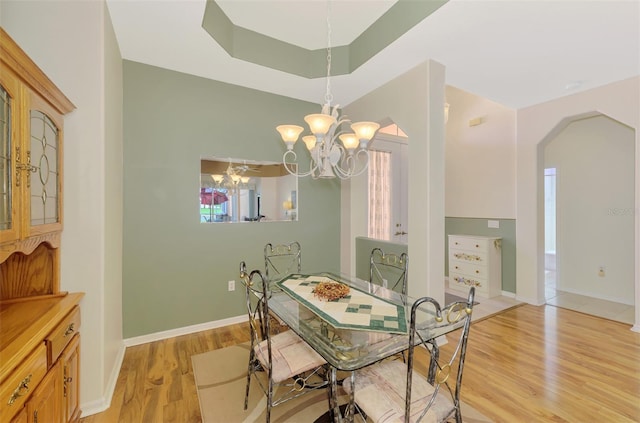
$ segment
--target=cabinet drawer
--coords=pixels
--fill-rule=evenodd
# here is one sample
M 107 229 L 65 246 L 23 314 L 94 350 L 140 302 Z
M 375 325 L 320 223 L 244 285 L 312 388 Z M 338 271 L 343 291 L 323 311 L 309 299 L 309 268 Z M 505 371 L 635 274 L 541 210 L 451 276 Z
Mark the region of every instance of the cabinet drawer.
M 451 236 L 449 241 L 451 249 L 458 249 L 470 251 L 485 252 L 487 251 L 487 241 L 483 239 L 479 239 L 468 237 L 461 237 Z
M 476 278 L 472 276 L 466 275 L 460 273 L 450 272 L 449 279 L 449 284 L 450 288 L 463 291 L 468 292 L 470 287 L 476 287 L 476 294 L 485 294 L 488 290 L 488 285 L 486 279 Z
M 479 251 L 472 251 L 456 249 L 450 249 L 450 253 L 449 260 L 452 261 L 464 262 L 471 263 L 477 265 L 486 265 L 488 256 L 485 252 Z
M 0 422 L 3 423 L 9 422 L 16 413 L 20 412 L 25 402 L 33 391 L 43 379 L 47 371 L 47 350 L 45 344 L 43 343 L 38 345 L 16 369 L 4 380 L 0 386 Z
M 72 310 L 49 335 L 45 340 L 47 347 L 48 366 L 52 366 L 58 358 L 61 353 L 71 340 L 74 334 L 79 331 L 80 325 L 80 308 L 76 305 Z
M 454 261 L 452 261 L 450 265 L 450 271 L 456 273 L 461 273 L 476 279 L 486 279 L 488 276 L 488 271 L 486 266 L 476 265 L 469 263 Z

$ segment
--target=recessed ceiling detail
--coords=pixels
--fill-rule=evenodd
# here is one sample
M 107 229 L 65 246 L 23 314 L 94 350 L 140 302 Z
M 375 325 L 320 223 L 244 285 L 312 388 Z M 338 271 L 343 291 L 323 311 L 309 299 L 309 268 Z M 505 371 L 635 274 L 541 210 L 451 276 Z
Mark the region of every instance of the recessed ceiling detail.
M 318 78 L 326 76 L 326 66 L 327 53 L 326 48 L 311 50 L 270 37 L 234 24 L 214 0 L 207 0 L 202 26 L 211 36 L 231 57 L 307 78 Z M 331 74 L 336 75 L 350 74 L 409 30 L 445 4 L 448 0 L 418 1 L 412 0 L 398 0 L 394 5 L 350 44 L 331 48 L 332 61 Z

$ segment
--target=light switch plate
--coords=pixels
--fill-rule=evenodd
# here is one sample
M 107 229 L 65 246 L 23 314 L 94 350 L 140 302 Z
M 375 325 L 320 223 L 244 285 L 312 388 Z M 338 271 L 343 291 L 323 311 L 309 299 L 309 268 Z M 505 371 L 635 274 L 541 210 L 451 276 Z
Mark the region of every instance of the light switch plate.
M 499 228 L 499 221 L 497 220 L 488 220 L 488 228 Z

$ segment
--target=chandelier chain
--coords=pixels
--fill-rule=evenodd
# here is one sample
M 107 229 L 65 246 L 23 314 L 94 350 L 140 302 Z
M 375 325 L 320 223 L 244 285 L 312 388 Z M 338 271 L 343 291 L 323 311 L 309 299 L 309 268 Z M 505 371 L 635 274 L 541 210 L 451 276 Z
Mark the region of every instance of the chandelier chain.
M 333 100 L 333 97 L 331 91 L 331 64 L 332 60 L 331 51 L 331 25 L 330 21 L 331 9 L 330 0 L 327 3 L 327 15 L 326 19 L 327 25 L 327 72 L 326 83 L 325 104 L 330 106 Z

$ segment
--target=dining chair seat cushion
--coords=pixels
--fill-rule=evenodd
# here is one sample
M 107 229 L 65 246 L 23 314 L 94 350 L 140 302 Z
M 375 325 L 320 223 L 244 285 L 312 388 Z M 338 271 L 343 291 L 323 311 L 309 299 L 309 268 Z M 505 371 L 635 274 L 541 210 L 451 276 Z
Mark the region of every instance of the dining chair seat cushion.
M 354 392 L 355 402 L 373 422 L 380 423 L 404 422 L 407 369 L 405 363 L 399 360 L 388 360 L 377 364 L 369 366 L 357 371 L 355 375 L 355 388 Z M 411 408 L 410 421 L 415 423 L 433 396 L 434 388 L 423 375 L 414 372 L 412 377 Z M 438 391 L 435 402 L 420 422 L 427 423 L 443 422 L 454 410 L 453 403 L 447 398 L 446 387 L 442 386 L 442 390 Z M 343 388 L 347 393 L 351 393 L 352 388 L 349 377 L 343 381 Z
M 295 333 L 291 329 L 271 336 L 273 365 L 272 366 L 272 378 L 274 383 L 278 383 L 307 371 L 326 364 L 326 361 Z M 263 368 L 268 369 L 268 347 L 267 340 L 261 342 L 254 347 L 254 351 Z

